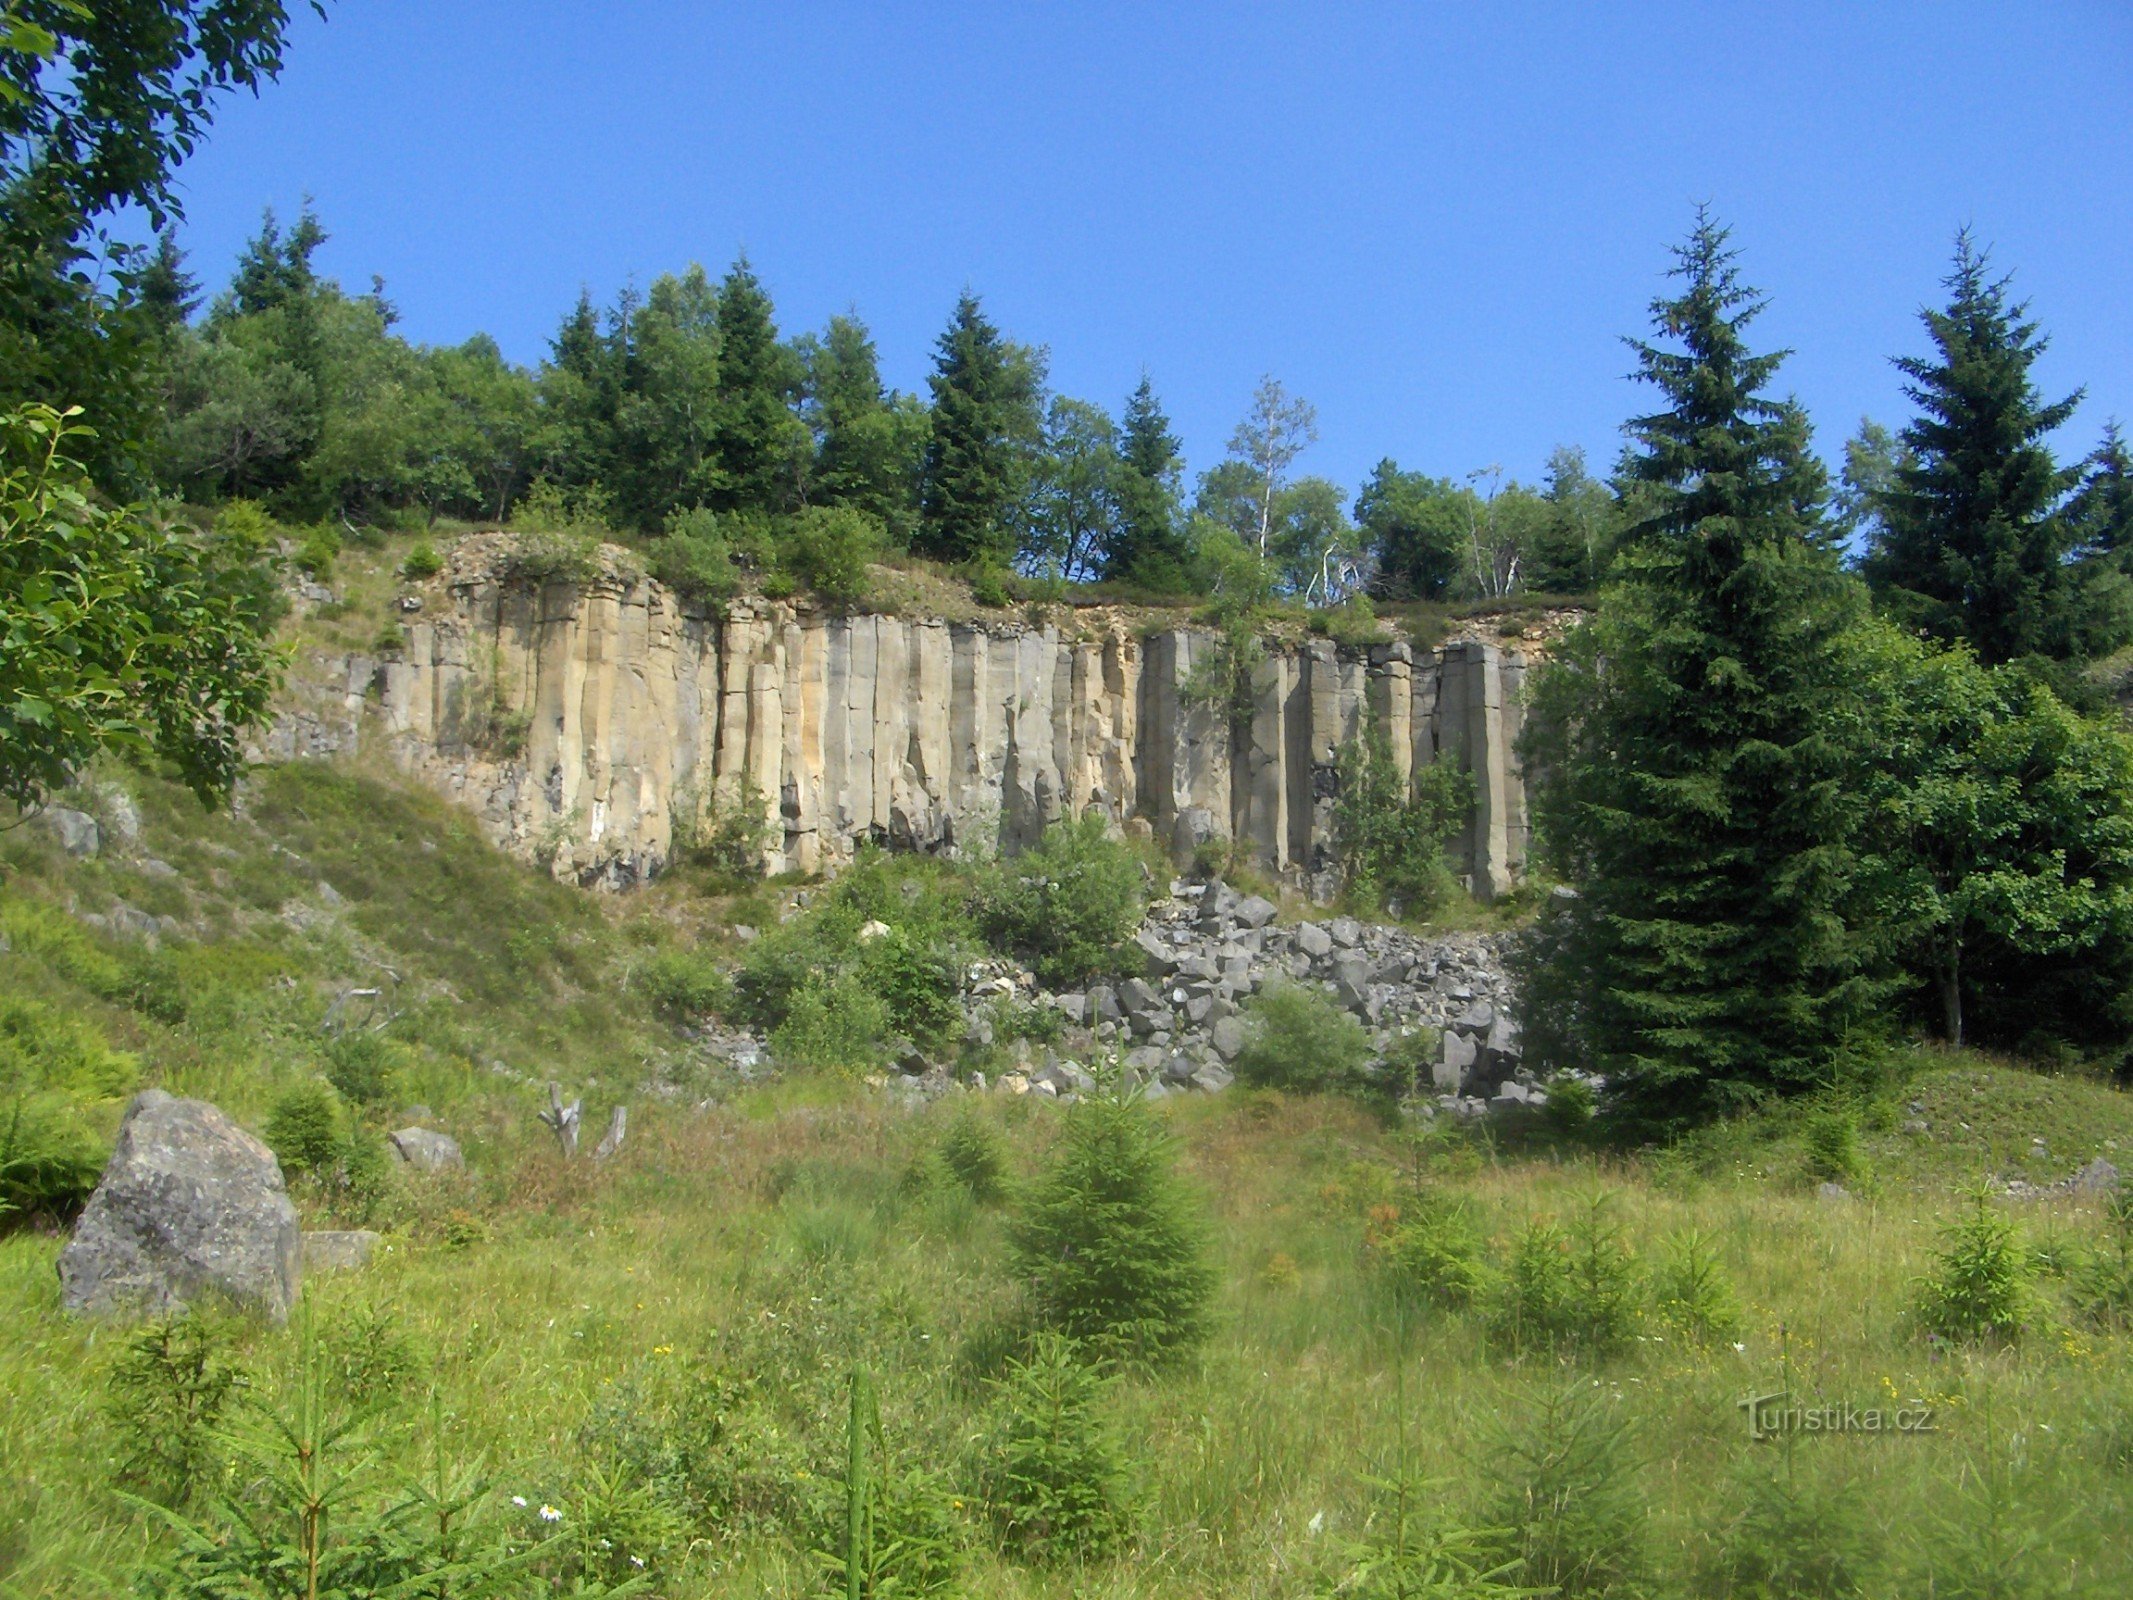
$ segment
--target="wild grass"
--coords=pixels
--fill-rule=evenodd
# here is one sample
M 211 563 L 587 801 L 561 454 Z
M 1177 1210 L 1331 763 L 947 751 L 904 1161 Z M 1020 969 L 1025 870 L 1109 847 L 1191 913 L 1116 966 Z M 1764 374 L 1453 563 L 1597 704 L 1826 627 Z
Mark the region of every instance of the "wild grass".
M 880 1411 L 880 1448 L 919 1526 L 959 1551 L 962 1592 L 992 1596 L 1290 1596 L 1333 1591 L 1398 1542 L 1515 1567 L 1502 1581 L 1671 1597 L 1782 1593 L 2120 1595 L 2133 1589 L 2133 1336 L 2101 1284 L 2126 1231 L 2097 1195 L 1970 1199 L 1982 1176 L 2051 1180 L 2133 1145 L 2133 1102 L 2109 1085 L 1970 1055 L 1917 1052 L 1875 1074 L 1837 1138 L 1815 1108 L 1776 1108 L 1668 1152 L 1600 1149 L 1582 1129 L 1490 1137 L 1428 1132 L 1349 1098 L 1239 1089 L 1159 1105 L 1214 1271 L 1206 1339 L 1167 1369 L 1123 1371 L 1077 1399 L 1117 1445 L 1119 1530 L 1041 1560 L 985 1500 L 988 1421 L 1030 1315 L 1013 1245 L 1017 1218 L 1062 1148 L 1060 1107 L 991 1096 L 909 1112 L 845 1076 L 800 1073 L 710 1105 L 645 1089 L 681 1043 L 642 964 L 732 913 L 653 895 L 622 903 L 585 899 L 503 862 L 444 807 L 350 775 L 308 767 L 259 777 L 236 816 L 207 818 L 144 782 L 142 840 L 95 862 L 62 862 L 37 829 L 0 834 L 0 1000 L 37 1001 L 148 1081 L 215 1098 L 257 1130 L 288 1086 L 340 1071 L 342 1122 L 374 1128 L 418 1098 L 468 1147 L 464 1181 L 401 1184 L 375 1211 L 386 1247 L 363 1273 L 312 1277 L 288 1331 L 214 1318 L 202 1362 L 237 1375 L 230 1407 L 290 1406 L 310 1374 L 336 1408 L 365 1410 L 379 1493 L 430 1469 L 438 1437 L 493 1478 L 492 1511 L 530 1538 L 565 1529 L 575 1572 L 645 1565 L 665 1597 L 819 1595 L 844 1511 L 852 1371 L 865 1367 Z M 61 1311 L 50 1226 L 0 1234 L 0 1594 L 37 1599 L 127 1593 L 135 1567 L 170 1536 L 120 1491 L 142 1480 L 137 1336 Z M 1961 1221 L 1981 1205 L 2010 1228 L 2031 1288 L 2019 1337 L 1932 1337 L 1917 1311 Z M 1751 1441 L 1740 1400 L 1781 1389 L 1803 1404 L 1931 1407 L 1933 1432 Z M 634 1101 L 631 1139 L 614 1162 L 565 1161 L 531 1113 L 545 1077 Z M 1507 1340 L 1500 1311 L 1520 1238 L 1562 1236 L 1567 1335 Z M 326 1049 L 325 1011 L 383 964 L 399 976 L 390 1055 Z M 81 928 L 117 898 L 180 920 L 159 951 Z M 308 1226 L 346 1218 L 346 1190 L 310 1177 L 293 1187 Z M 1819 1198 L 1813 1171 L 1840 1147 L 1864 1175 L 1845 1200 Z

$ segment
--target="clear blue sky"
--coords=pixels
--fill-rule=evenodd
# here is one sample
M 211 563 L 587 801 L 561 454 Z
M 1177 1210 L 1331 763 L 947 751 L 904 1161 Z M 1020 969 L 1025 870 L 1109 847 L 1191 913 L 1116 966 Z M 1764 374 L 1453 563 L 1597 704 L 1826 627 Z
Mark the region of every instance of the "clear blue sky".
M 1761 334 L 1797 352 L 1784 371 L 1832 455 L 1863 413 L 1897 424 L 1907 413 L 1888 356 L 1922 347 L 1916 309 L 1937 294 L 1957 225 L 1972 224 L 2054 337 L 2040 374 L 2048 390 L 2089 389 L 2063 446 L 2085 452 L 2109 415 L 2133 424 L 2133 2 L 2009 3 L 1199 5 L 538 3 L 534 0 L 340 0 L 325 23 L 304 15 L 281 83 L 224 105 L 208 145 L 183 171 L 193 269 L 218 288 L 266 205 L 290 217 L 309 192 L 332 238 L 319 259 L 352 290 L 380 273 L 412 339 L 449 343 L 488 330 L 512 358 L 533 363 L 582 285 L 599 300 L 698 260 L 715 273 L 745 247 L 792 333 L 851 307 L 873 327 L 891 383 L 917 388 L 957 292 L 970 285 L 1012 336 L 1049 347 L 1055 388 L 1116 407 L 1146 367 L 1177 423 L 1195 471 L 1216 460 L 1259 375 L 1271 372 L 1318 406 L 1323 440 L 1298 466 L 1354 486 L 1380 456 L 1446 475 L 1494 463 L 1531 480 L 1556 442 L 1582 443 L 1604 467 L 1640 394 L 1622 378 L 1667 257 L 1703 199 L 1733 226 L 1749 278 L 1772 296 Z

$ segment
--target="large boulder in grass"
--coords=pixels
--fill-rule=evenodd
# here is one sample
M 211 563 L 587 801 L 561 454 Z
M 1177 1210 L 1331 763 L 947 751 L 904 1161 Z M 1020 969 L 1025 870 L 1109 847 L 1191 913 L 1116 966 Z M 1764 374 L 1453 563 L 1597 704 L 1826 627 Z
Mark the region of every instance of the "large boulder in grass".
M 137 1095 L 124 1116 L 109 1164 L 57 1263 L 68 1309 L 94 1315 L 154 1315 L 182 1308 L 203 1296 L 217 1296 L 282 1322 L 299 1293 L 303 1237 L 276 1159 L 267 1146 L 209 1103 L 150 1090 Z
M 465 1162 L 457 1141 L 443 1133 L 418 1126 L 411 1126 L 388 1135 L 392 1150 L 407 1167 L 424 1174 L 435 1174 L 463 1170 Z

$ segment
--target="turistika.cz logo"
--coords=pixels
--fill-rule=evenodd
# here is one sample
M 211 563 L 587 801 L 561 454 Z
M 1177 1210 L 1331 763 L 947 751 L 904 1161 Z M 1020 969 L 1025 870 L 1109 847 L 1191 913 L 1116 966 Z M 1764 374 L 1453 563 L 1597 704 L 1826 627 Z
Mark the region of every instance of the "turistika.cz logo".
M 1737 1404 L 1747 1415 L 1751 1440 L 1764 1441 L 1790 1434 L 1884 1434 L 1907 1435 L 1936 1430 L 1933 1407 L 1921 1405 L 1902 1407 L 1862 1406 L 1847 1402 L 1810 1405 L 1795 1404 L 1787 1391 L 1748 1396 Z

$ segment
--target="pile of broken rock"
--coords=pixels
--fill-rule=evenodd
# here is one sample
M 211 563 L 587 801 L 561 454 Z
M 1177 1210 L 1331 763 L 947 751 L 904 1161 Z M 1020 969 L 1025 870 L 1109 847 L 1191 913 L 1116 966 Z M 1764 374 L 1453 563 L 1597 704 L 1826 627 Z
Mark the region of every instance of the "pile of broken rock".
M 1466 1117 L 1545 1103 L 1546 1093 L 1523 1067 L 1501 936 L 1466 932 L 1430 937 L 1345 916 L 1282 925 L 1275 903 L 1224 884 L 1177 882 L 1150 909 L 1133 942 L 1143 969 L 1139 975 L 1056 993 L 1039 990 L 1030 974 L 999 963 L 981 963 L 972 972 L 965 1007 L 969 1038 L 991 1044 L 997 1001 L 1017 1000 L 1057 1009 L 1066 1024 L 1055 1043 L 1038 1048 L 1021 1039 L 1009 1046 L 1016 1066 L 999 1077 L 998 1089 L 1063 1098 L 1089 1092 L 1098 1080 L 1089 1063 L 1118 1061 L 1125 1077 L 1149 1095 L 1226 1089 L 1248 1037 L 1247 1002 L 1266 983 L 1281 979 L 1320 986 L 1367 1027 L 1381 1059 L 1400 1037 L 1428 1026 L 1441 1034 L 1424 1108 Z M 902 1077 L 887 1080 L 905 1093 L 929 1094 L 947 1088 L 948 1076 L 914 1052 L 904 1056 Z

